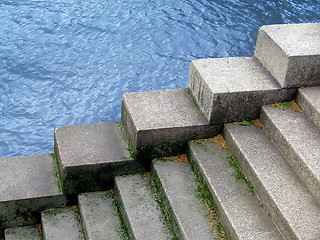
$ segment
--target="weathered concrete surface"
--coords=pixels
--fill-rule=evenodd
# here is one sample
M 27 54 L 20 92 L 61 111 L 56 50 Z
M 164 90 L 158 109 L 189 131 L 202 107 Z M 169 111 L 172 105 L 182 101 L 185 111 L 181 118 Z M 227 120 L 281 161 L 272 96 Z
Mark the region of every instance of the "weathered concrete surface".
M 138 166 L 131 157 L 128 149 L 128 145 L 122 132 L 120 123 L 99 123 L 99 124 L 68 126 L 61 127 L 55 130 L 55 148 L 57 153 L 64 182 L 64 188 L 65 192 L 72 194 L 89 191 L 105 189 L 111 182 L 112 176 L 117 175 L 126 174 L 137 171 Z
M 5 232 L 5 239 L 8 240 L 42 240 L 42 235 L 40 229 L 37 229 L 41 226 L 39 225 L 37 226 L 27 226 L 23 227 L 6 229 Z
M 254 126 L 242 126 L 231 124 L 226 124 L 224 130 L 224 135 L 227 143 L 232 153 L 240 163 L 243 172 L 249 178 L 261 200 L 282 233 L 285 239 L 320 239 L 320 209 L 319 204 L 316 199 L 307 188 L 283 156 L 279 149 L 272 143 L 262 130 Z
M 146 177 L 142 177 L 141 175 L 132 175 L 130 176 L 123 176 L 115 178 L 117 197 L 123 217 L 129 231 L 130 239 L 149 240 L 151 239 L 156 240 L 170 240 L 174 237 L 165 221 L 165 216 L 163 216 L 160 207 L 156 201 L 156 197 L 153 191 L 150 180 Z
M 207 141 L 201 142 L 189 142 L 189 152 L 188 156 L 190 161 L 204 178 L 204 180 L 208 186 L 217 206 L 220 219 L 230 238 L 231 239 L 262 240 L 283 239 L 281 235 L 268 215 L 262 206 L 257 196 L 249 192 L 250 190 L 244 181 L 236 180 L 236 170 L 230 166 L 231 154 L 226 150 L 214 143 Z
M 174 227 L 179 239 L 191 240 L 196 239 L 201 240 L 210 239 L 214 239 L 213 230 L 209 224 L 210 222 L 210 218 L 208 214 L 209 209 L 198 196 L 196 179 L 188 163 L 179 163 L 171 161 L 158 161 L 153 161 L 153 176 L 160 190 L 163 191 L 163 198 L 165 194 L 165 199 L 162 200 L 169 216 L 174 219 Z
M 180 90 L 159 91 L 151 92 L 129 93 L 124 94 L 122 105 L 122 121 L 123 121 L 133 146 L 138 152 L 138 158 L 142 158 L 152 159 L 156 157 L 172 155 L 185 152 L 188 140 L 192 139 L 207 138 L 215 135 L 222 131 L 222 125 L 209 125 L 204 117 L 197 108 L 186 89 L 178 89 Z
M 299 88 L 296 100 L 298 104 L 299 104 L 303 111 L 313 122 L 320 130 L 320 85 L 319 87 Z
M 274 79 L 256 59 L 252 57 L 244 57 L 242 58 L 224 58 L 202 59 L 192 61 L 189 76 L 189 87 L 193 96 L 204 114 L 211 124 L 239 121 L 258 118 L 260 112 L 260 108 L 264 105 L 281 101 L 292 100 L 295 96 L 296 89 L 282 89 L 278 83 Z
M 63 209 L 49 210 L 41 213 L 42 223 L 42 227 L 44 238 L 46 240 L 69 240 L 73 239 L 76 240 L 84 240 L 85 238 L 82 231 L 81 222 L 78 213 L 74 210 L 70 208 L 65 208 Z
M 255 55 L 268 71 L 272 74 L 282 87 L 287 88 L 292 87 L 311 86 L 320 85 L 320 23 L 305 23 L 303 24 L 294 24 L 270 25 L 262 26 L 258 34 L 256 45 Z
M 107 192 L 96 192 L 92 193 L 85 193 L 78 196 L 79 208 L 87 238 L 87 240 L 110 240 L 123 239 L 121 235 L 121 222 L 117 210 L 114 199 L 111 193 Z
M 306 116 L 299 112 L 295 112 L 290 109 L 283 110 L 272 107 L 263 107 L 261 114 L 261 121 L 268 135 L 273 139 L 287 159 L 312 192 L 320 202 L 320 131 Z
M 48 208 L 65 206 L 65 198 L 59 188 L 59 179 L 57 176 L 58 169 L 52 155 L 34 155 L 36 156 L 16 157 L 10 157 L 0 158 L 0 229 L 34 224 L 40 220 L 40 212 Z

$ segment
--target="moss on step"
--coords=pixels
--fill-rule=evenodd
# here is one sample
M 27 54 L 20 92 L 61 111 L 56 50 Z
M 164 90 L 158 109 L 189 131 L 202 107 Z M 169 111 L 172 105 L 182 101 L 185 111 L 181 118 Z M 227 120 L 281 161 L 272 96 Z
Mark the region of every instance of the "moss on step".
M 122 135 L 123 140 L 127 143 L 127 149 L 129 153 L 131 158 L 134 160 L 136 160 L 137 156 L 137 153 L 132 144 L 130 140 L 124 125 L 122 122 L 115 122 L 118 126 Z M 125 160 L 127 160 L 126 158 Z
M 192 100 L 194 104 L 198 110 L 202 115 L 203 117 L 204 115 L 200 109 L 200 108 L 197 102 L 194 98 L 189 88 L 186 89 L 186 90 Z
M 207 183 L 204 178 L 198 165 L 195 161 L 191 161 L 191 166 L 194 174 L 196 178 L 198 187 L 197 190 L 197 194 L 198 198 L 202 200 L 208 207 L 208 209 L 207 213 L 210 219 L 209 225 L 213 228 L 213 232 L 214 236 L 218 239 L 225 240 L 229 239 L 228 235 L 227 235 L 225 230 L 219 219 L 219 217 L 217 214 L 217 209 L 218 211 L 217 205 L 214 200 Z M 198 141 L 198 143 L 200 143 L 201 144 L 202 143 Z
M 151 168 L 151 173 L 154 185 L 156 190 L 158 194 L 158 198 L 157 201 L 160 207 L 163 214 L 166 218 L 167 223 L 170 229 L 175 236 L 172 240 L 179 239 L 177 235 L 179 232 L 178 224 L 175 221 L 174 214 L 171 208 L 169 203 L 165 192 L 162 186 L 162 185 L 161 181 L 154 168 Z M 172 161 L 172 159 L 168 157 L 166 158 L 162 158 L 152 160 L 154 161 Z
M 143 177 L 148 179 L 148 183 L 147 186 L 150 191 L 151 191 L 155 201 L 156 201 L 162 214 L 162 219 L 165 224 L 168 228 L 170 232 L 171 232 L 173 236 L 172 240 L 178 240 L 178 238 L 175 233 L 173 224 L 169 217 L 166 213 L 163 199 L 161 197 L 154 180 L 151 176 L 151 174 L 152 173 L 148 172 L 144 174 Z
M 56 178 L 57 179 L 56 184 L 58 187 L 60 193 L 63 193 L 63 182 L 60 165 L 56 152 L 56 150 L 53 151 L 55 152 L 50 154 L 54 161 L 55 165 L 54 167 L 55 171 L 54 173 Z
M 255 191 L 253 186 L 250 181 L 246 178 L 241 169 L 241 167 L 238 162 L 231 153 L 232 152 L 229 152 L 230 156 L 229 154 L 228 160 L 229 166 L 235 169 L 235 177 L 236 181 L 244 181 L 246 184 L 248 188 L 249 193 L 253 196 L 254 194 L 255 196 Z

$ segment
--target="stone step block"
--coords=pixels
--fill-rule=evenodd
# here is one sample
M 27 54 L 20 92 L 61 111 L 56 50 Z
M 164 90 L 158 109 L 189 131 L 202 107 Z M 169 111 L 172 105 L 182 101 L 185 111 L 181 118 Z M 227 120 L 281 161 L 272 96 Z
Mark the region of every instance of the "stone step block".
M 297 103 L 299 104 L 303 111 L 309 119 L 311 119 L 316 126 L 320 129 L 320 87 L 318 86 L 319 87 L 300 88 L 298 91 L 296 99 Z
M 15 228 L 10 228 L 5 230 L 5 240 L 41 240 L 43 239 L 42 236 L 41 226 L 39 225 L 33 225 L 31 226 L 27 226 Z
M 280 230 L 285 239 L 320 239 L 320 206 L 316 199 L 307 188 L 293 169 L 283 156 L 275 144 L 273 144 L 263 130 L 254 126 L 242 126 L 231 124 L 226 124 L 224 130 L 224 135 L 227 143 L 232 153 L 239 162 L 242 170 L 251 182 L 254 187 L 256 192 L 270 214 L 270 215 Z
M 82 219 L 85 232 L 88 240 L 109 240 L 124 239 L 123 236 L 126 233 L 122 233 L 121 224 L 120 218 L 118 213 L 115 200 L 110 192 L 95 192 L 93 193 L 86 193 L 78 195 L 78 200 L 79 210 L 81 214 Z
M 202 111 L 211 124 L 223 123 L 253 119 L 259 118 L 260 108 L 264 105 L 282 101 L 291 100 L 295 98 L 296 89 L 282 89 L 278 83 L 274 79 L 254 57 L 243 57 L 241 58 L 224 58 L 202 59 L 192 61 L 189 76 L 189 88 L 194 98 Z
M 138 171 L 139 166 L 135 162 L 130 154 L 128 144 L 121 123 L 101 123 L 95 124 L 69 126 L 64 126 L 55 130 L 55 149 L 58 157 L 64 185 L 64 192 L 72 194 L 97 190 L 102 190 L 107 188 L 107 186 L 112 185 L 112 179 L 114 175 L 126 174 Z
M 231 154 L 220 146 L 209 141 L 204 141 L 200 142 L 189 142 L 188 156 L 191 163 L 197 171 L 197 174 L 201 174 L 212 195 L 217 206 L 217 210 L 223 225 L 231 239 L 245 239 L 250 240 L 261 239 L 259 240 L 283 239 L 281 235 L 269 216 L 267 212 L 262 205 L 256 194 L 247 185 L 243 180 L 237 179 L 237 171 L 230 165 L 233 160 Z
M 157 197 L 154 192 L 153 186 L 151 184 L 149 177 L 144 177 L 140 175 L 133 175 L 129 176 L 115 177 L 115 188 L 118 202 L 120 206 L 120 210 L 127 227 L 130 239 L 145 240 L 153 239 L 154 240 L 160 240 L 173 239 L 174 236 L 166 222 L 165 216 L 163 214 L 157 201 Z
M 214 125 L 210 126 L 204 117 L 199 111 L 188 92 L 187 89 L 178 89 L 180 90 L 159 91 L 151 92 L 129 93 L 124 94 L 122 105 L 122 120 L 125 126 L 133 146 L 137 151 L 137 157 L 140 159 L 152 159 L 156 157 L 173 155 L 184 152 L 187 146 L 187 141 L 191 139 L 207 138 L 215 135 L 222 131 L 222 125 Z
M 57 165 L 52 155 L 40 155 L 20 157 L 8 157 L 0 158 L 0 231 L 7 228 L 36 224 L 40 219 L 40 212 L 48 208 L 65 206 L 66 200 L 62 192 Z
M 259 29 L 256 45 L 256 49 L 254 55 L 262 64 L 275 78 L 283 88 L 320 85 L 320 23 L 304 23 L 302 24 L 292 24 L 270 25 L 263 26 Z
M 306 116 L 299 112 L 295 112 L 290 109 L 286 109 L 282 110 L 274 107 L 263 107 L 261 114 L 261 122 L 268 134 L 279 147 L 288 161 L 306 184 L 319 201 L 320 199 L 320 164 L 319 166 L 320 158 L 320 131 Z
M 42 223 L 42 229 L 45 240 L 69 240 L 74 239 L 81 240 L 85 240 L 84 232 L 83 231 L 79 213 L 76 208 L 77 207 L 71 208 L 67 208 L 57 209 L 53 209 L 45 211 L 41 213 Z
M 180 163 L 172 161 L 157 160 L 153 162 L 153 170 L 152 175 L 155 180 L 158 189 L 161 193 L 162 200 L 168 216 L 171 216 L 174 228 L 175 231 L 179 239 L 193 240 L 194 239 L 214 239 L 214 230 L 210 225 L 210 216 L 208 213 L 210 210 L 208 206 L 199 197 L 198 186 L 194 175 L 189 164 L 187 163 Z

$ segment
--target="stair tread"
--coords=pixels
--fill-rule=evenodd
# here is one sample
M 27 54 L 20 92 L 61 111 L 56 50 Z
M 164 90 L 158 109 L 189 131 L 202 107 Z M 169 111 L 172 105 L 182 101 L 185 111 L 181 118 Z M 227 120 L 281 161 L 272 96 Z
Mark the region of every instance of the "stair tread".
M 86 193 L 78 195 L 79 209 L 81 214 L 84 227 L 88 240 L 104 240 L 123 239 L 121 235 L 121 222 L 117 210 L 114 199 L 111 193 L 107 192 L 96 192 L 94 193 Z
M 282 89 L 278 83 L 274 79 L 257 60 L 253 57 L 238 57 L 236 58 L 219 58 L 201 59 L 192 61 L 190 69 L 189 80 L 189 87 L 200 108 L 211 124 L 223 123 L 227 122 L 238 121 L 245 119 L 256 119 L 259 115 L 260 109 L 263 105 L 286 100 L 294 99 L 295 89 Z
M 51 155 L 44 154 L 40 155 L 19 157 L 5 157 L 0 159 L 0 218 L 4 221 L 0 221 L 0 229 L 25 225 L 34 224 L 36 219 L 30 214 L 31 211 L 35 212 L 39 212 L 48 208 L 63 206 L 65 205 L 65 199 L 59 186 L 60 179 L 57 175 L 58 170 L 54 159 Z M 29 219 L 24 216 L 28 215 Z
M 262 130 L 254 126 L 239 126 L 232 124 L 226 124 L 224 133 L 227 143 L 233 154 L 239 162 L 244 172 L 254 186 L 256 191 L 285 238 L 292 239 L 318 239 L 320 236 L 320 209 L 319 204 L 300 179 L 278 149 L 269 139 Z
M 213 239 L 213 229 L 210 225 L 210 218 L 208 212 L 209 210 L 207 205 L 198 197 L 199 193 L 197 190 L 197 186 L 196 179 L 189 164 L 185 163 L 179 163 L 171 161 L 158 161 L 154 161 L 153 164 L 154 172 L 153 176 L 159 179 L 161 183 L 161 187 L 166 195 L 167 201 L 169 205 L 176 223 L 176 230 L 182 239 Z
M 137 174 L 138 175 L 122 176 L 115 178 L 117 198 L 124 218 L 128 228 L 130 237 L 133 239 L 145 240 L 150 239 L 158 240 L 172 239 L 173 235 L 170 231 L 165 221 L 165 218 L 162 213 L 160 207 L 156 201 L 156 197 L 153 192 L 150 179 Z
M 244 181 L 236 180 L 236 171 L 230 165 L 231 156 L 229 152 L 218 145 L 208 141 L 201 142 L 189 142 L 189 153 L 191 162 L 196 165 L 200 172 L 199 173 L 204 177 L 204 181 L 207 183 L 217 205 L 220 218 L 230 238 L 235 239 L 283 239 L 281 235 L 256 196 L 249 192 L 250 190 Z
M 218 126 L 210 126 L 205 118 L 197 108 L 187 90 L 188 89 L 179 89 L 175 90 L 155 91 L 146 92 L 130 93 L 123 94 L 122 111 L 122 120 L 125 125 L 133 146 L 139 153 L 145 149 L 149 151 L 145 154 L 140 154 L 140 156 L 147 155 L 148 159 L 161 156 L 173 154 L 187 146 L 187 140 L 208 137 L 222 129 L 222 125 Z M 156 149 L 155 155 L 150 155 L 150 148 Z M 170 145 L 167 148 L 166 144 Z M 177 147 L 173 146 L 180 145 Z
M 286 109 L 282 110 L 274 107 L 262 107 L 261 121 L 269 135 L 277 144 L 290 163 L 309 187 L 311 191 L 315 194 L 318 199 L 320 199 L 320 167 L 319 163 L 320 159 L 320 131 L 306 116 L 299 112 L 295 112 L 290 109 Z
M 42 235 L 37 226 L 33 225 L 35 226 L 27 226 L 23 227 L 6 229 L 5 232 L 5 239 L 8 240 L 42 240 Z
M 303 111 L 313 122 L 320 130 L 320 86 L 317 87 L 301 88 L 298 91 L 297 98 L 297 102 L 301 107 Z
M 41 213 L 42 225 L 43 235 L 46 240 L 67 240 L 74 239 L 83 240 L 85 239 L 81 228 L 78 213 L 74 209 L 68 208 L 64 208 L 62 209 L 48 210 Z

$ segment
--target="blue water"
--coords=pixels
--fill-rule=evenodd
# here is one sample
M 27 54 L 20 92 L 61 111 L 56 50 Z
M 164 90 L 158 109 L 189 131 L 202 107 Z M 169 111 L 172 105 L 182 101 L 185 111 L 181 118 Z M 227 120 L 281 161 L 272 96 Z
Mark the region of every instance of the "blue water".
M 173 0 L 87 0 L 83 1 L 73 0 L 0 0 L 0 156 L 13 156 L 49 153 L 53 151 L 53 133 L 55 128 L 64 125 L 85 124 L 120 120 L 120 114 L 122 94 L 126 92 L 171 89 L 187 87 L 189 66 L 192 60 L 201 58 L 220 57 L 252 56 L 258 29 L 264 24 L 283 23 L 320 22 L 320 0 L 294 0 L 290 1 L 266 0 L 261 1 L 243 0 Z

